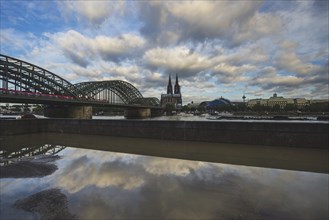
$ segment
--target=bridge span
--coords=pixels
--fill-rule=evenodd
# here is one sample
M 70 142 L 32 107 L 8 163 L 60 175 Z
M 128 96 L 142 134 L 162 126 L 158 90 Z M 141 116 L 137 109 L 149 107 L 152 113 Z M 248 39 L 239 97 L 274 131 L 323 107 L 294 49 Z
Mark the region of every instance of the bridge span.
M 96 106 L 122 108 L 138 116 L 138 113 L 143 113 L 160 112 L 161 110 L 159 99 L 152 97 L 146 98 L 142 96 L 138 89 L 128 82 L 120 80 L 97 81 L 89 82 L 84 82 L 73 84 L 61 77 L 43 68 L 19 59 L 11 57 L 6 55 L 0 54 L 0 99 L 2 103 L 21 103 L 66 106 L 68 109 L 64 111 L 70 111 L 70 109 L 83 109 L 84 114 L 88 114 L 84 119 L 92 116 L 82 108 L 88 106 L 88 109 Z

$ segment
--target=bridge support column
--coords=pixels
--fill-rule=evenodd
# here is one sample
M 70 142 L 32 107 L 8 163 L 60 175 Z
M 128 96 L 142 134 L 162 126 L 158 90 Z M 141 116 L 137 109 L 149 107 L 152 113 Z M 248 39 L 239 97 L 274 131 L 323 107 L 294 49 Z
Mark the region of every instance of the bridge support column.
M 124 111 L 124 115 L 126 119 L 140 119 L 147 118 L 151 117 L 151 109 L 147 108 L 143 109 L 142 108 L 140 109 L 127 109 Z
M 67 118 L 86 119 L 92 119 L 92 106 L 46 106 L 44 110 L 44 114 L 46 117 L 55 118 Z
M 158 117 L 163 115 L 164 113 L 163 109 L 151 109 L 151 117 Z

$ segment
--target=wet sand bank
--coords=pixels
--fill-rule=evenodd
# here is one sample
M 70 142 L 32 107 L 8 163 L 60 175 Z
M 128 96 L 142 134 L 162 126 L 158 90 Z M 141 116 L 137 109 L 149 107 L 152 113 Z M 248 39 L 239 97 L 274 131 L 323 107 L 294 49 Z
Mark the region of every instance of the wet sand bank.
M 97 135 L 62 134 L 54 133 L 43 133 L 41 134 L 34 134 L 3 137 L 0 139 L 1 149 L 11 151 L 18 150 L 23 146 L 33 146 L 49 144 L 88 149 L 117 152 L 182 159 L 231 164 L 261 167 L 283 169 L 305 171 L 311 172 L 328 173 L 329 169 L 328 149 L 318 148 L 301 148 L 237 144 L 233 144 L 189 141 L 162 140 L 154 139 L 133 138 L 117 137 Z
M 35 194 L 23 199 L 17 200 L 13 206 L 18 209 L 21 209 L 35 214 L 39 217 L 44 220 L 76 220 L 77 216 L 69 212 L 68 205 L 68 201 L 66 196 L 58 189 L 48 189 L 50 190 L 45 190 Z

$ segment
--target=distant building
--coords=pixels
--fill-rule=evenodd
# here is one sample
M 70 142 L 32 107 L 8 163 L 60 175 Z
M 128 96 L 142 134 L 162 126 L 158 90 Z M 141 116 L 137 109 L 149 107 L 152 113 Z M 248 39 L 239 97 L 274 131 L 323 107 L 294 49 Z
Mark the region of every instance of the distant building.
M 329 104 L 329 100 L 327 99 L 313 99 L 309 101 L 310 104 L 323 103 Z
M 218 98 L 220 99 L 216 99 L 211 101 L 207 103 L 206 109 L 212 111 L 218 109 L 219 107 L 230 106 L 232 105 L 231 101 L 222 97 Z
M 294 99 L 289 98 L 285 98 L 281 96 L 280 97 L 275 93 L 274 95 L 267 100 L 267 106 L 271 107 L 272 108 L 277 105 L 281 106 L 280 107 L 280 109 L 284 109 L 285 108 L 287 104 L 295 104 Z
M 256 105 L 266 106 L 272 108 L 275 106 L 280 106 L 280 109 L 284 109 L 287 105 L 292 105 L 296 107 L 298 109 L 304 109 L 305 107 L 310 105 L 310 101 L 309 101 L 304 98 L 285 98 L 281 96 L 277 96 L 276 92 L 273 96 L 268 99 L 252 99 L 247 102 L 247 107 L 249 107 L 251 108 L 255 106 Z
M 247 107 L 250 107 L 251 108 L 255 106 L 256 105 L 268 106 L 267 105 L 267 99 L 252 99 L 247 102 Z
M 304 109 L 305 107 L 310 105 L 311 103 L 310 101 L 305 99 L 306 98 L 295 98 L 294 100 L 294 104 L 297 108 L 298 109 Z
M 169 75 L 169 78 L 167 88 L 167 94 L 161 94 L 161 102 L 160 100 L 161 106 L 165 107 L 168 103 L 169 104 L 173 105 L 175 109 L 181 109 L 182 107 L 182 98 L 180 86 L 178 81 L 178 77 L 176 73 L 176 81 L 174 87 L 174 92 L 173 89 L 171 81 L 171 75 Z
M 193 100 L 190 104 L 189 102 L 188 106 L 191 110 L 192 109 L 204 111 L 208 111 L 212 112 L 216 110 L 220 107 L 226 106 L 230 106 L 234 105 L 231 101 L 222 97 L 218 98 L 211 101 L 203 101 L 200 103 L 194 103 Z
M 213 101 L 208 102 L 206 108 L 210 110 L 210 109 L 214 109 L 219 107 L 220 106 L 225 106 L 229 105 L 230 106 L 232 105 L 231 101 L 222 97 L 221 98 L 213 100 Z

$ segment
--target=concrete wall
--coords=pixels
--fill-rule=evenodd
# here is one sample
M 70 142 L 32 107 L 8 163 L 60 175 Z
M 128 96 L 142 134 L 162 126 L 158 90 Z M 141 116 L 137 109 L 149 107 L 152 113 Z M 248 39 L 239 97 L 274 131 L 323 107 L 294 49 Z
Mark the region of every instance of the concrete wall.
M 156 139 L 171 140 L 202 141 L 211 142 L 241 144 L 300 147 L 323 148 L 328 148 L 329 142 L 329 123 L 307 123 L 302 122 L 298 123 L 288 122 L 230 122 L 196 121 L 167 121 L 149 120 L 145 121 L 141 120 L 89 120 L 67 119 L 35 119 L 33 120 L 0 120 L 0 136 L 41 132 L 69 133 L 95 135 L 103 135 L 123 137 L 152 138 Z

